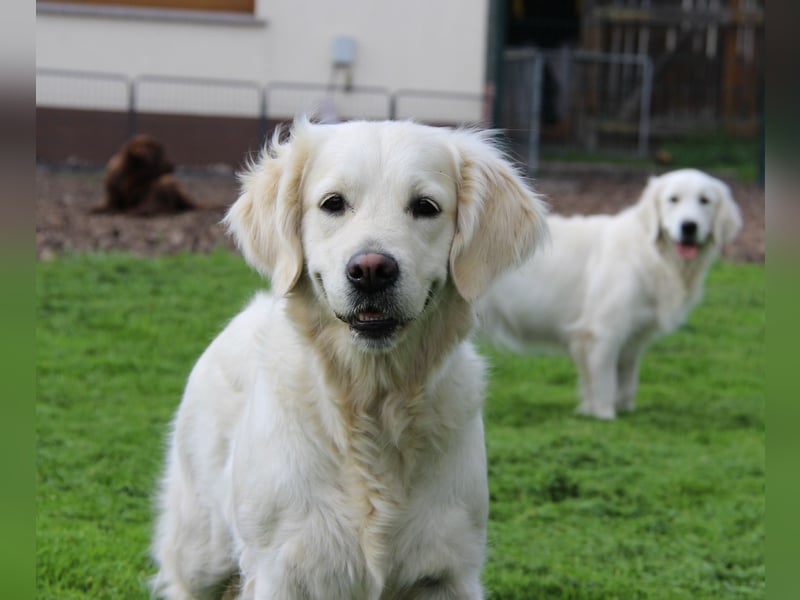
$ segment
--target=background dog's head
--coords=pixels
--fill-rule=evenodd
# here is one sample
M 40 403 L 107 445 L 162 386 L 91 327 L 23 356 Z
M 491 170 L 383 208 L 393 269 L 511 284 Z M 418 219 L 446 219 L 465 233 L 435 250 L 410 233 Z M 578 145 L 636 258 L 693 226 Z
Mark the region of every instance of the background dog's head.
M 484 134 L 424 126 L 408 122 L 352 122 L 330 126 L 298 121 L 288 141 L 276 141 L 243 178 L 243 193 L 224 218 L 249 263 L 271 278 L 273 291 L 280 296 L 291 291 L 305 272 L 318 302 L 366 347 L 389 347 L 399 332 L 426 312 L 448 285 L 453 285 L 463 300 L 472 301 L 485 290 L 496 275 L 525 258 L 545 234 L 542 205 Z
M 170 173 L 174 171 L 174 164 L 167 159 L 163 145 L 153 136 L 146 134 L 139 134 L 132 137 L 121 150 L 122 162 L 121 167 L 129 176 L 139 178 L 143 180 L 152 180 L 165 173 Z
M 742 222 L 740 212 L 732 197 L 729 187 L 722 181 L 696 169 L 681 169 L 650 178 L 639 203 L 640 212 L 650 237 L 654 239 L 663 234 L 671 240 L 677 253 L 686 260 L 693 260 L 702 249 L 709 245 L 720 247 L 732 241 L 741 228 Z

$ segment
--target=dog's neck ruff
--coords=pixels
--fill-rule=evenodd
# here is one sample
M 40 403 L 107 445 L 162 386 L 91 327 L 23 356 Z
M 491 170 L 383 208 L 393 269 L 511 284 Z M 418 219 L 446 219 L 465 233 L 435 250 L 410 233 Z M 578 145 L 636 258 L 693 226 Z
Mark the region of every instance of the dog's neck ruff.
M 677 295 L 670 292 L 670 286 L 663 287 L 662 291 L 655 295 L 659 300 L 659 308 L 661 327 L 664 331 L 671 331 L 684 320 L 688 312 L 702 297 L 705 277 L 718 252 L 718 248 L 713 238 L 709 237 L 704 243 L 699 245 L 696 256 L 689 260 L 682 258 L 676 248 L 676 243 L 666 231 L 662 229 L 656 241 L 656 250 L 661 256 L 661 263 L 664 269 L 662 285 L 671 278 L 677 278 L 683 292 Z
M 373 411 L 382 404 L 382 399 L 388 395 L 400 394 L 411 398 L 421 391 L 430 377 L 439 370 L 444 359 L 456 345 L 466 339 L 474 324 L 473 308 L 457 293 L 452 283 L 437 291 L 433 299 L 428 301 L 424 310 L 414 320 L 406 322 L 402 330 L 388 347 L 370 348 L 362 346 L 355 341 L 348 322 L 322 306 L 308 281 L 302 280 L 287 298 L 287 314 L 301 335 L 308 340 L 327 377 L 331 388 L 339 390 L 348 405 L 357 410 Z

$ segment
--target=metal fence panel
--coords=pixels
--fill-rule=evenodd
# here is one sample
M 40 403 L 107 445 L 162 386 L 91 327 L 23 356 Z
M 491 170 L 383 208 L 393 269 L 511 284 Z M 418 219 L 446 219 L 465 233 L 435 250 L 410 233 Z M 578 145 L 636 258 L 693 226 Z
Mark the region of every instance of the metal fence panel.
M 412 119 L 422 122 L 440 125 L 458 125 L 485 126 L 488 112 L 487 100 L 484 95 L 475 94 L 424 90 L 402 89 L 395 92 L 392 96 L 391 119 Z
M 505 96 L 502 100 L 501 125 L 505 130 L 513 151 L 533 172 L 536 168 L 542 147 L 555 150 L 577 150 L 593 152 L 613 152 L 643 156 L 647 153 L 650 131 L 650 107 L 653 68 L 648 56 L 633 54 L 614 54 L 575 50 L 545 51 L 531 48 L 506 51 L 504 59 Z
M 264 104 L 263 91 L 260 85 L 254 82 L 237 80 L 226 80 L 149 75 L 144 75 L 134 79 L 134 111 L 142 112 L 169 114 L 262 118 Z
M 321 121 L 347 120 L 360 118 L 367 119 L 388 119 L 390 115 L 390 95 L 386 89 L 379 87 L 364 87 L 354 86 L 350 88 L 333 87 L 323 84 L 292 82 L 272 82 L 265 87 L 266 101 L 266 115 L 269 120 L 285 121 L 300 115 L 314 116 Z
M 645 157 L 648 147 L 650 124 L 650 98 L 652 87 L 652 65 L 649 56 L 634 54 L 614 54 L 586 51 L 575 51 L 567 54 L 567 61 L 571 61 L 569 77 L 566 81 L 569 98 L 569 114 L 576 124 L 574 139 L 587 150 L 604 149 L 635 153 Z
M 502 119 L 501 124 L 509 141 L 511 154 L 521 162 L 527 165 L 529 171 L 534 173 L 538 166 L 540 138 L 539 128 L 541 112 L 542 82 L 544 59 L 539 51 L 524 49 L 506 51 L 503 76 L 506 83 L 506 93 L 501 100 L 502 104 L 501 111 Z
M 118 74 L 69 70 L 41 69 L 36 69 L 36 105 L 40 107 L 48 107 L 70 109 L 128 112 L 130 105 L 131 83 L 127 77 Z

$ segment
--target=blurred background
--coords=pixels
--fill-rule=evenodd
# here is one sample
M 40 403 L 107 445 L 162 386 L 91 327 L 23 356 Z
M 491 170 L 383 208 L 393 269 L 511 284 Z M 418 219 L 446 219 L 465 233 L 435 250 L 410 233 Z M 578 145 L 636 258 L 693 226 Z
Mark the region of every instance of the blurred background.
M 316 113 L 320 120 L 411 118 L 438 125 L 474 124 L 502 129 L 515 157 L 534 174 L 544 161 L 603 161 L 666 165 L 710 160 L 731 165 L 749 179 L 763 179 L 762 153 L 764 0 L 458 0 L 386 2 L 287 0 L 37 0 L 36 56 L 37 160 L 43 164 L 102 165 L 132 134 L 146 132 L 162 140 L 177 165 L 236 169 L 246 155 L 257 149 L 276 124 L 302 112 Z

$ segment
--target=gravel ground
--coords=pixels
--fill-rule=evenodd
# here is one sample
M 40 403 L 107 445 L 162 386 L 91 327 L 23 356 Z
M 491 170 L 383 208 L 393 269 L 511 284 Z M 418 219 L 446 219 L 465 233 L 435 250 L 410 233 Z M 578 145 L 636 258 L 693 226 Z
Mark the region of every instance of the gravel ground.
M 171 216 L 137 217 L 91 213 L 91 208 L 103 204 L 102 171 L 80 171 L 39 167 L 36 176 L 36 243 L 38 259 L 46 260 L 70 251 L 127 251 L 143 257 L 182 251 L 207 252 L 218 247 L 233 248 L 233 244 L 219 224 L 225 210 L 238 195 L 238 183 L 232 175 L 213 173 L 178 173 L 178 177 L 200 206 L 198 210 Z M 563 214 L 615 212 L 636 200 L 648 178 L 645 173 L 608 169 L 581 169 L 574 166 L 553 166 L 545 168 L 533 184 L 546 197 L 553 211 Z M 744 227 L 738 238 L 724 253 L 727 258 L 738 261 L 764 261 L 765 199 L 764 189 L 755 184 L 740 183 L 726 178 L 743 213 Z

